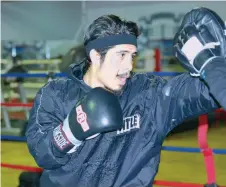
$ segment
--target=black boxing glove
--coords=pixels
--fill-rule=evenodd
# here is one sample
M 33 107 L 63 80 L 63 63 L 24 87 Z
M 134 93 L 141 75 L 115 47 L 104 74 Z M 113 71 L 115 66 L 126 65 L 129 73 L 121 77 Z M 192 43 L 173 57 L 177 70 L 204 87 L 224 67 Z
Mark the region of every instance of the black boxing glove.
M 71 111 L 63 123 L 64 124 L 55 128 L 54 133 L 54 137 L 55 143 L 59 149 L 69 153 L 74 152 L 77 146 L 81 145 L 82 141 L 93 138 L 97 136 L 102 133 L 113 131 L 123 128 L 123 116 L 121 107 L 118 98 L 112 93 L 102 88 L 94 88 L 86 95 L 79 100 L 75 107 L 73 107 Z
M 182 66 L 189 71 L 191 75 L 196 76 L 203 76 L 202 74 L 209 63 L 216 61 L 221 61 L 223 62 L 226 55 L 226 46 L 225 27 L 224 23 L 221 19 L 216 13 L 211 10 L 204 8 L 196 8 L 186 14 L 181 25 L 178 32 L 174 38 L 174 54 L 179 60 Z M 216 58 L 220 58 L 219 60 Z
M 117 97 L 112 93 L 101 88 L 94 88 L 84 97 L 82 98 L 72 110 L 69 115 L 69 125 L 73 134 L 77 140 L 82 140 L 89 139 L 103 132 L 115 131 L 116 130 L 122 128 L 123 124 L 123 119 L 122 110 L 119 102 Z

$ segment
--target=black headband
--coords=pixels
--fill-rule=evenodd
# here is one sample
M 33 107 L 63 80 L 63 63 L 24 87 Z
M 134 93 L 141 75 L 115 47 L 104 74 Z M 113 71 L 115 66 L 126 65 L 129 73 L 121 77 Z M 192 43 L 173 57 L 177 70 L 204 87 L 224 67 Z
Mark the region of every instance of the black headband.
M 112 35 L 97 39 L 90 42 L 85 46 L 87 55 L 89 56 L 89 54 L 92 49 L 96 49 L 98 50 L 111 46 L 122 44 L 131 44 L 137 46 L 137 40 L 136 36 L 129 34 L 115 34 L 117 35 Z

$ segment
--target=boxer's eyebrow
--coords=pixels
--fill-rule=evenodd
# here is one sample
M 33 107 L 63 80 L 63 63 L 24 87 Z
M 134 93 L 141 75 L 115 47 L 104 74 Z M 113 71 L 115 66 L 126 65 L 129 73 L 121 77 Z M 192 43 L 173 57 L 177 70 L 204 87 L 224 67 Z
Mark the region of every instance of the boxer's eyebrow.
M 131 53 L 127 50 L 119 50 L 121 51 L 117 51 L 117 53 Z
M 125 50 L 119 50 L 121 51 L 117 51 L 117 53 L 131 53 L 131 51 Z M 133 52 L 132 55 L 137 55 L 137 52 Z

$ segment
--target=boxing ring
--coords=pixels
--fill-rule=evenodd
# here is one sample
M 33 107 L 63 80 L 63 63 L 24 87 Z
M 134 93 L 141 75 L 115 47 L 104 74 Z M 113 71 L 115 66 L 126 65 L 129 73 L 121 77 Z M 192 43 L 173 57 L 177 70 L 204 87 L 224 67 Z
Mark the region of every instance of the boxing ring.
M 155 180 L 154 185 L 157 186 L 180 187 L 203 187 L 205 184 L 205 187 L 214 187 L 217 182 L 216 171 L 214 159 L 215 155 L 221 155 L 226 156 L 226 149 L 216 149 L 209 146 L 208 140 L 208 131 L 209 127 L 208 122 L 208 118 L 207 114 L 199 117 L 199 121 L 197 133 L 197 140 L 199 147 L 193 147 L 171 146 L 162 146 L 162 152 L 173 152 L 187 154 L 202 154 L 203 158 L 206 175 L 206 181 L 204 184 L 196 183 L 169 181 L 163 179 L 161 180 Z M 23 102 L 5 102 L 3 98 L 1 101 L 1 108 L 3 112 L 3 117 L 5 121 L 5 128 L 12 129 L 10 122 L 10 118 L 7 114 L 7 110 L 20 108 L 20 109 L 24 110 L 25 114 L 32 107 L 33 103 L 23 99 L 22 97 Z M 42 172 L 42 168 L 35 166 L 15 164 L 13 163 L 7 162 L 3 160 L 1 163 L 1 168 L 7 168 L 13 171 L 17 170 L 21 172 L 23 171 L 36 172 Z M 45 73 L 8 73 L 4 74 L 0 74 L 2 79 L 11 77 L 32 78 L 45 78 L 49 75 Z M 5 142 L 26 142 L 26 138 L 24 137 L 8 135 L 1 135 L 2 144 Z M 175 76 L 181 74 L 180 72 L 153 72 L 148 74 L 154 74 L 159 76 L 170 77 Z M 218 117 L 223 113 L 225 118 L 226 112 L 221 109 L 214 111 Z M 52 74 L 52 78 L 63 77 L 67 74 L 60 73 Z M 224 184 L 217 184 L 222 187 L 226 187 L 226 179 Z M 219 126 L 218 125 L 218 118 L 216 118 L 216 122 L 215 127 Z M 226 164 L 225 166 L 225 179 L 226 177 Z M 26 120 L 28 115 L 24 115 Z

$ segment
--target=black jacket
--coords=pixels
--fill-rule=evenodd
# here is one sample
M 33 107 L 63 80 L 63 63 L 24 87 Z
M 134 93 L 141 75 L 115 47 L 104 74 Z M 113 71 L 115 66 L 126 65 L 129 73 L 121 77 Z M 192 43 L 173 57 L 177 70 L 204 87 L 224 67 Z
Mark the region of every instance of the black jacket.
M 28 129 L 26 133 L 28 146 L 31 153 L 39 166 L 45 168 L 41 178 L 41 187 L 142 187 L 151 187 L 158 170 L 162 145 L 167 134 L 175 127 L 186 119 L 210 112 L 219 107 L 210 94 L 209 89 L 204 82 L 197 78 L 192 77 L 187 73 L 182 74 L 171 79 L 167 80 L 157 76 L 144 74 L 134 74 L 128 81 L 122 93 L 118 95 L 123 110 L 124 120 L 124 128 L 118 131 L 102 134 L 95 138 L 85 141 L 72 153 L 66 153 L 59 150 L 53 143 L 53 130 L 62 123 L 72 108 L 76 103 L 85 93 L 89 92 L 91 88 L 82 81 L 82 75 L 80 69 L 74 65 L 71 68 L 72 76 L 68 79 L 61 79 L 48 82 L 45 86 L 41 88 L 36 97 L 34 103 L 30 116 Z M 208 80 L 213 83 L 215 77 L 210 75 Z M 214 88 L 220 90 L 219 86 L 226 83 L 221 82 Z M 226 68 L 224 67 L 224 74 L 226 74 Z M 212 75 L 213 70 L 208 74 Z

